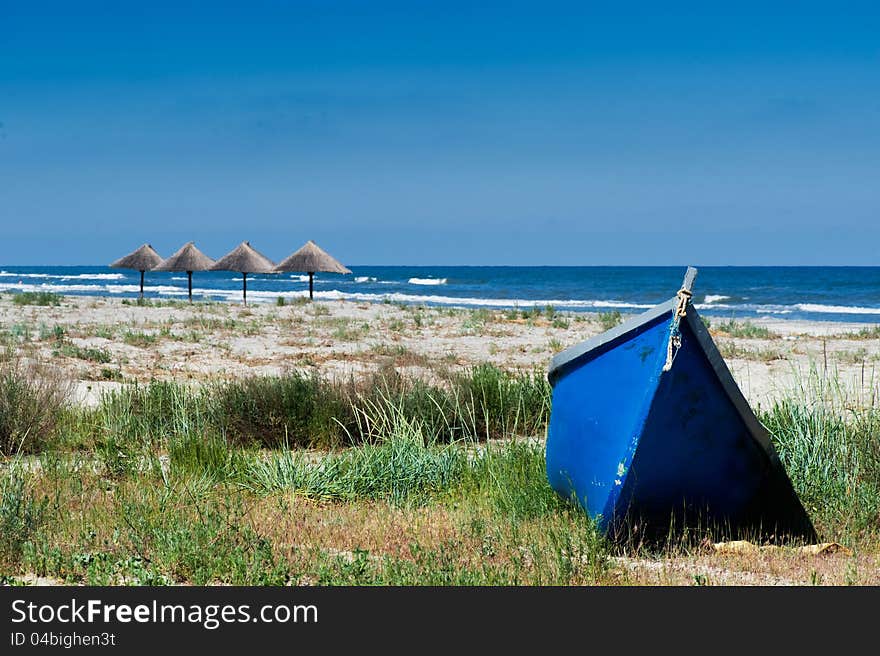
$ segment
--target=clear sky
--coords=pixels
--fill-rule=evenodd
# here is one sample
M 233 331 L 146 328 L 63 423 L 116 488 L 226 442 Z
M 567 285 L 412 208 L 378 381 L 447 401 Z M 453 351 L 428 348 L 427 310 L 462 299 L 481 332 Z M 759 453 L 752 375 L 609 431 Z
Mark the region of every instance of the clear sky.
M 604 3 L 510 2 L 184 2 L 0 2 L 0 264 L 104 264 L 148 241 L 166 256 L 189 239 L 216 258 L 246 239 L 271 258 L 280 259 L 311 238 L 347 264 L 857 264 L 880 265 L 880 9 L 876 3 Z M 736 14 L 704 8 L 715 4 L 734 6 Z

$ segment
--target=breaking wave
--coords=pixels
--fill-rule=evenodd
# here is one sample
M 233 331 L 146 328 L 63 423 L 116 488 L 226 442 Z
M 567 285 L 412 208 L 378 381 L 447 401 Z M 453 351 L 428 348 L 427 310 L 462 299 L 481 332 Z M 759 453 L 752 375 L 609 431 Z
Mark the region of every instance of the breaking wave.
M 844 314 L 857 314 L 861 315 L 872 314 L 880 315 L 880 308 L 876 308 L 856 306 L 842 306 L 806 303 L 799 303 L 795 307 L 802 312 L 819 313 Z
M 67 280 L 120 280 L 125 279 L 125 274 L 119 273 L 88 273 L 72 275 L 37 273 L 20 273 L 0 271 L 0 277 L 11 277 L 21 279 L 44 279 Z
M 465 270 L 389 270 L 378 268 L 369 276 L 361 269 L 356 276 L 320 276 L 315 298 L 322 300 L 349 300 L 357 302 L 392 302 L 473 308 L 528 308 L 552 306 L 561 310 L 595 312 L 614 310 L 634 315 L 668 298 L 652 287 L 628 287 L 616 281 L 607 288 L 600 284 L 583 285 L 575 279 L 562 281 L 552 278 L 526 279 L 516 272 L 509 278 L 507 271 L 489 272 Z M 806 281 L 797 288 L 738 287 L 731 285 L 713 288 L 727 293 L 695 295 L 695 307 L 708 315 L 741 319 L 759 316 L 880 323 L 880 302 L 872 288 L 859 289 L 853 294 L 841 292 L 833 296 L 817 296 Z M 134 297 L 139 291 L 138 272 L 115 271 L 94 267 L 94 273 L 71 267 L 40 267 L 19 272 L 10 266 L 0 270 L 0 292 L 47 291 L 72 295 Z M 307 295 L 308 274 L 288 273 L 282 276 L 248 276 L 248 298 L 256 302 L 273 303 L 279 296 L 291 299 Z M 207 299 L 240 302 L 242 291 L 241 274 L 197 272 L 194 277 L 194 295 Z M 152 297 L 186 298 L 187 278 L 183 272 L 147 274 L 145 292 Z
M 409 278 L 408 283 L 415 285 L 443 285 L 447 284 L 447 278 Z

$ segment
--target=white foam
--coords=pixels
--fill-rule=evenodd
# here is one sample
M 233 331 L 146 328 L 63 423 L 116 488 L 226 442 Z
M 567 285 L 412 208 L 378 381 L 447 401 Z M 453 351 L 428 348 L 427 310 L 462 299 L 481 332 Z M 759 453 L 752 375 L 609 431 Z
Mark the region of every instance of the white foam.
M 843 306 L 803 303 L 796 304 L 797 309 L 804 312 L 821 313 L 846 314 L 880 314 L 880 308 L 875 308 L 856 306 Z
M 0 277 L 10 277 L 22 279 L 28 278 L 33 279 L 79 280 L 120 280 L 125 278 L 125 274 L 119 273 L 88 273 L 72 275 L 49 274 L 37 273 L 20 273 L 0 271 Z
M 381 302 L 386 301 L 394 302 L 427 303 L 474 307 L 544 307 L 550 305 L 559 308 L 595 308 L 648 309 L 654 305 L 632 303 L 617 301 L 561 299 L 510 299 L 458 297 L 435 295 L 422 295 L 398 293 L 374 294 L 370 293 L 348 292 L 337 290 L 315 292 L 314 297 L 329 300 L 348 300 Z M 273 298 L 280 294 L 274 293 Z
M 447 278 L 419 278 L 413 277 L 408 280 L 408 284 L 419 285 L 445 285 L 447 282 Z
M 334 289 L 327 291 L 315 291 L 315 298 L 330 300 L 349 300 L 375 302 L 427 303 L 471 307 L 544 307 L 550 305 L 561 308 L 608 308 L 637 310 L 651 308 L 652 304 L 642 304 L 613 300 L 537 299 L 539 300 L 519 299 L 477 298 L 397 293 L 378 294 L 374 293 L 348 292 Z M 139 285 L 114 285 L 56 284 L 0 283 L 0 290 L 72 292 L 119 294 L 136 294 L 139 290 Z M 273 301 L 280 296 L 288 298 L 306 296 L 309 290 L 288 290 L 282 291 L 248 290 L 248 298 L 257 301 Z M 241 298 L 242 288 L 217 289 L 193 287 L 193 295 L 233 300 Z M 143 288 L 146 293 L 175 296 L 184 296 L 188 294 L 186 286 L 148 285 Z
M 725 300 L 728 300 L 732 297 L 725 295 L 715 295 L 707 294 L 704 299 L 704 304 L 710 304 Z
M 734 307 L 734 306 L 728 304 L 718 303 L 709 304 L 707 303 L 695 303 L 694 306 L 699 310 L 709 310 L 730 309 Z
M 654 305 L 611 299 L 525 299 L 460 297 L 435 294 L 369 293 L 333 289 L 315 292 L 315 298 L 327 300 L 347 300 L 373 302 L 423 303 L 467 307 L 526 308 L 552 306 L 559 308 L 580 309 L 616 309 L 634 312 L 650 308 Z M 0 280 L 9 280 L 0 284 L 0 291 L 50 291 L 60 293 L 79 293 L 116 295 L 135 294 L 140 290 L 138 284 L 112 284 L 108 281 L 124 278 L 124 274 L 83 274 L 67 276 L 37 273 L 24 275 L 0 270 Z M 787 315 L 796 312 L 815 314 L 862 315 L 880 315 L 880 307 L 849 306 L 812 303 L 801 303 L 789 305 L 733 304 L 721 302 L 730 298 L 720 295 L 706 295 L 704 303 L 694 304 L 698 309 L 712 311 L 733 310 L 765 315 Z M 248 297 L 256 301 L 272 302 L 279 297 L 293 298 L 307 295 L 307 290 L 249 290 Z M 241 286 L 225 289 L 193 288 L 193 295 L 236 301 L 241 298 Z M 188 295 L 186 285 L 146 285 L 143 289 L 150 294 L 177 297 Z M 411 284 L 441 285 L 446 279 L 417 279 L 410 279 Z M 363 276 L 355 278 L 355 282 L 377 282 L 374 277 Z M 298 275 L 293 279 L 303 282 L 308 280 L 308 276 Z M 84 281 L 94 278 L 99 282 L 90 285 Z M 186 281 L 186 277 L 175 277 L 171 280 Z M 431 281 L 413 284 L 412 280 Z M 232 280 L 240 283 L 240 277 Z
M 309 276 L 307 275 L 291 275 L 290 278 L 297 281 L 302 282 L 308 282 L 309 280 Z
M 119 273 L 91 274 L 85 273 L 87 274 L 67 275 L 59 276 L 59 279 L 64 280 L 120 280 L 125 278 L 125 274 Z
M 31 291 L 39 292 L 46 291 L 59 293 L 76 292 L 117 294 L 138 293 L 140 289 L 139 285 L 113 285 L 61 284 L 43 283 L 39 284 L 19 283 L 0 283 L 0 290 L 12 290 L 24 292 Z M 176 295 L 180 293 L 187 294 L 186 288 L 157 285 L 152 286 L 144 285 L 145 292 Z

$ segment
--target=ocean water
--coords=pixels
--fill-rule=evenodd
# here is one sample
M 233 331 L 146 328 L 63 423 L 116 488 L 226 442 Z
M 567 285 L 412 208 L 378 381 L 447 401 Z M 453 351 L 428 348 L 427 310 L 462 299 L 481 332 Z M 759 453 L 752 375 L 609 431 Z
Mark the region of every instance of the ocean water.
M 343 299 L 374 302 L 393 302 L 464 307 L 523 308 L 551 305 L 560 310 L 589 312 L 616 311 L 634 314 L 676 295 L 686 267 L 535 267 L 351 266 L 352 275 L 316 274 L 315 299 Z M 701 267 L 694 288 L 694 302 L 702 314 L 743 319 L 759 317 L 880 323 L 880 267 Z M 139 273 L 100 266 L 51 267 L 0 266 L 0 292 L 52 291 L 64 294 L 132 298 L 138 295 Z M 252 274 L 248 276 L 248 302 L 275 302 L 280 295 L 290 299 L 308 294 L 308 275 L 287 273 L 270 275 Z M 230 272 L 194 272 L 193 291 L 195 298 L 241 302 L 242 275 Z M 186 298 L 187 291 L 186 273 L 146 272 L 145 295 L 151 298 Z

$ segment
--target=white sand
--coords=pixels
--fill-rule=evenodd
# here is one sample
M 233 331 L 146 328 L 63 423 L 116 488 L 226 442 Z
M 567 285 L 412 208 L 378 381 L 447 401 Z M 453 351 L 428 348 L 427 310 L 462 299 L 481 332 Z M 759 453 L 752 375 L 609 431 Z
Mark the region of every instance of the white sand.
M 127 382 L 166 379 L 196 382 L 228 377 L 280 373 L 288 369 L 315 370 L 327 375 L 357 375 L 389 363 L 410 374 L 431 378 L 437 370 L 487 362 L 508 368 L 546 368 L 553 353 L 603 331 L 593 315 L 559 314 L 569 325 L 554 325 L 544 317 L 537 320 L 508 319 L 503 311 L 470 311 L 337 301 L 278 307 L 264 304 L 247 307 L 223 303 L 168 307 L 145 307 L 123 304 L 120 299 L 68 296 L 59 307 L 15 306 L 7 294 L 0 298 L 0 330 L 16 333 L 21 352 L 55 365 L 74 381 L 75 399 L 82 403 L 96 403 L 102 392 Z M 765 406 L 807 378 L 811 369 L 821 376 L 827 367 L 851 388 L 854 398 L 865 399 L 878 387 L 876 370 L 880 357 L 880 340 L 852 338 L 865 324 L 759 318 L 751 323 L 771 329 L 775 336 L 770 339 L 732 338 L 713 330 L 714 337 L 741 389 L 752 404 Z M 111 360 L 104 363 L 77 357 L 74 349 L 94 349 Z M 64 342 L 57 341 L 53 332 L 57 325 L 65 331 Z

